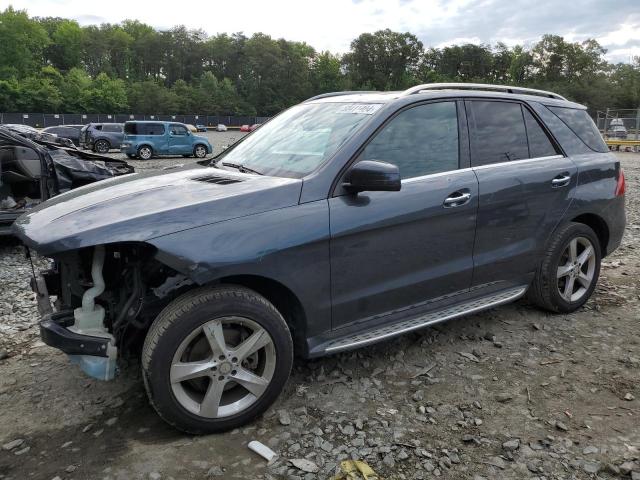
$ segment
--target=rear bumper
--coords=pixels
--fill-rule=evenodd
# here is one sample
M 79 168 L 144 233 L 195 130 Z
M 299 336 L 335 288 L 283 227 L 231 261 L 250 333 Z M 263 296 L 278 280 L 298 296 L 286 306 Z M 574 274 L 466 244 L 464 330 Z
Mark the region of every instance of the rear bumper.
M 86 355 L 100 357 L 109 357 L 108 348 L 110 340 L 107 338 L 85 335 L 70 331 L 67 327 L 73 325 L 74 321 L 73 310 L 68 310 L 45 315 L 40 322 L 40 333 L 42 341 L 46 344 L 70 355 Z

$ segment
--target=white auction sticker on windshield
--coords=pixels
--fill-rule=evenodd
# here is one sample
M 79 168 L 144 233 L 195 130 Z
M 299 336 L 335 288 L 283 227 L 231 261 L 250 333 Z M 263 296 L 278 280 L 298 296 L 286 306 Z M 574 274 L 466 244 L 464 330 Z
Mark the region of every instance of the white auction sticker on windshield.
M 337 109 L 337 113 L 345 113 L 360 114 L 371 115 L 381 108 L 382 104 L 375 104 L 353 103 L 343 104 Z

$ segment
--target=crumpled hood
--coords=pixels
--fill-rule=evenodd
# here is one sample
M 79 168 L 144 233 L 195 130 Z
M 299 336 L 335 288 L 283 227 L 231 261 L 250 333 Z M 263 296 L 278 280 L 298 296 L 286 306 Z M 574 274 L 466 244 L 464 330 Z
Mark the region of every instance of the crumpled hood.
M 243 174 L 214 168 L 193 165 L 175 170 L 122 176 L 82 187 L 52 198 L 17 219 L 13 227 L 15 234 L 32 248 L 44 255 L 93 245 L 127 241 L 142 241 L 195 227 L 294 205 L 298 203 L 302 184 L 301 180 Z

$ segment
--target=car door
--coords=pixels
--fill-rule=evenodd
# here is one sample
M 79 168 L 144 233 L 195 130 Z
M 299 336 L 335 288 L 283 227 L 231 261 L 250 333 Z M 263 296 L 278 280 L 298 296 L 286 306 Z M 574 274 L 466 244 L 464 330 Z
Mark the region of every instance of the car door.
M 170 153 L 169 146 L 169 133 L 164 123 L 152 122 L 141 124 L 139 130 L 145 135 L 140 138 L 140 143 L 144 142 L 146 144 L 150 145 L 153 149 L 154 154 L 158 154 L 165 155 Z
M 330 241 L 332 310 L 333 327 L 337 328 L 359 321 L 367 321 L 398 310 L 417 306 L 444 296 L 468 291 L 472 277 L 473 262 L 472 258 L 478 196 L 477 180 L 471 168 L 461 168 L 467 158 L 461 158 L 461 131 L 456 112 L 464 106 L 452 100 L 422 104 L 403 110 L 388 121 L 368 143 L 356 159 L 385 161 L 398 165 L 402 179 L 401 191 L 395 192 L 363 192 L 356 194 L 342 194 L 329 199 L 331 237 Z
M 553 139 L 525 104 L 501 100 L 473 100 L 465 102 L 469 126 L 471 162 L 479 182 L 479 203 L 474 260 L 475 267 L 473 285 L 478 286 L 497 281 L 505 281 L 517 284 L 528 283 L 539 262 L 541 252 L 549 235 L 558 223 L 571 202 L 571 192 L 577 181 L 577 168 L 571 160 L 563 155 Z
M 185 126 L 177 124 L 171 124 L 169 128 L 169 153 L 177 155 L 192 153 L 191 138 Z

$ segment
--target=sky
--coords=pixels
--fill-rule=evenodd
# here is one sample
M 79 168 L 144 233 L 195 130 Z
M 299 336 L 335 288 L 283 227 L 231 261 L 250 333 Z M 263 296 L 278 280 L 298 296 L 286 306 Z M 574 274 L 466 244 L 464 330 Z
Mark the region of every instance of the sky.
M 119 22 L 125 19 L 136 19 L 162 30 L 179 24 L 202 29 L 209 34 L 242 32 L 247 35 L 262 32 L 278 38 L 305 42 L 317 49 L 340 53 L 348 52 L 350 41 L 362 33 L 388 28 L 397 31 L 414 33 L 428 48 L 464 43 L 494 43 L 501 41 L 509 45 L 522 44 L 529 47 L 545 33 L 561 35 L 571 42 L 595 37 L 608 51 L 606 58 L 612 62 L 630 62 L 633 56 L 640 56 L 640 0 L 314 0 L 242 0 L 238 1 L 202 0 L 175 2 L 137 0 L 8 0 L 14 8 L 27 10 L 31 16 L 57 16 L 76 19 L 82 25 Z

